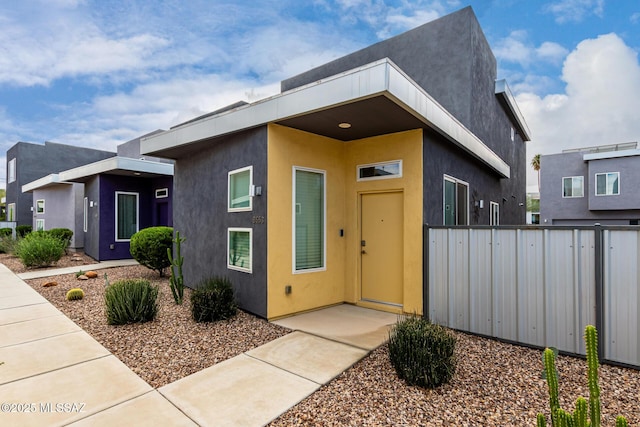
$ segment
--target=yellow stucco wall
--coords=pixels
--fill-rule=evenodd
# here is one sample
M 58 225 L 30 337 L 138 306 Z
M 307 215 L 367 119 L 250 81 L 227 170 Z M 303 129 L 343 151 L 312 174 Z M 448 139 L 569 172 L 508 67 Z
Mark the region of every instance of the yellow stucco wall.
M 359 200 L 362 193 L 401 190 L 404 195 L 404 267 L 403 312 L 422 312 L 422 130 L 417 130 L 347 142 L 340 141 L 272 124 L 268 128 L 268 165 L 267 186 L 268 196 L 267 219 L 267 290 L 267 318 L 274 318 L 341 302 L 360 303 L 360 265 Z M 326 270 L 322 271 L 294 274 L 292 266 L 292 179 L 294 166 L 326 171 L 326 194 L 327 198 L 326 239 L 327 251 Z M 357 165 L 403 160 L 403 178 L 357 182 Z M 291 294 L 285 295 L 286 285 L 291 286 Z M 340 230 L 344 230 L 344 236 L 340 236 Z

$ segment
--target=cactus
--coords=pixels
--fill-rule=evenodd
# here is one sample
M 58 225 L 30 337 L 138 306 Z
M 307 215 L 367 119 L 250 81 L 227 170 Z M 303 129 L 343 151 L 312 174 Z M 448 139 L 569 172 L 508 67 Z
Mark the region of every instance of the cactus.
M 187 239 L 180 237 L 179 231 L 176 231 L 176 236 L 173 240 L 176 251 L 176 257 L 172 257 L 172 252 L 170 248 L 167 249 L 169 259 L 171 266 L 170 286 L 174 300 L 175 300 L 176 304 L 182 304 L 184 292 L 184 283 L 182 269 L 184 259 L 181 255 L 181 243 Z
M 66 294 L 66 299 L 70 301 L 75 300 L 79 300 L 83 298 L 84 297 L 84 293 L 82 289 L 78 288 L 74 288 L 69 290 Z
M 589 324 L 585 329 L 585 339 L 588 370 L 587 375 L 589 390 L 589 401 L 582 397 L 577 398 L 576 408 L 572 415 L 559 407 L 558 390 L 558 378 L 555 363 L 556 349 L 547 348 L 543 353 L 544 370 L 543 375 L 547 380 L 551 413 L 552 427 L 601 427 L 601 415 L 600 392 L 598 381 L 598 371 L 599 365 L 597 351 L 597 329 Z M 627 420 L 622 416 L 618 416 L 616 420 L 616 427 L 627 427 Z M 546 427 L 546 421 L 543 414 L 537 414 L 537 427 Z
M 598 370 L 599 364 L 597 352 L 597 331 L 595 327 L 589 324 L 585 329 L 585 339 L 587 355 L 588 371 L 589 403 L 589 408 L 591 424 L 591 427 L 600 427 L 601 423 L 600 402 L 600 393 L 598 381 Z
M 616 419 L 616 427 L 628 427 L 628 424 L 626 419 L 622 416 L 618 416 Z

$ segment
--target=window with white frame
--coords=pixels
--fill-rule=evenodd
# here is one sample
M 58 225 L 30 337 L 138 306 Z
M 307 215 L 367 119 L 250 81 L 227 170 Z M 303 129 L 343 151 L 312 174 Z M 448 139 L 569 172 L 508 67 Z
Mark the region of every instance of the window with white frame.
M 84 197 L 83 202 L 83 231 L 86 232 L 88 231 L 88 197 Z
M 596 185 L 596 196 L 615 195 L 619 195 L 619 186 L 620 176 L 619 172 L 610 172 L 606 173 L 598 173 L 595 175 Z
M 15 203 L 9 203 L 7 206 L 7 220 L 10 221 L 15 221 L 15 212 L 16 208 Z
M 45 229 L 45 220 L 43 219 L 36 219 L 36 231 L 44 231 Z
M 397 178 L 402 178 L 402 160 L 395 160 L 397 161 L 392 161 L 372 164 L 358 165 L 358 174 L 357 181 L 366 180 Z
M 293 248 L 293 260 L 294 272 L 304 272 L 321 270 L 325 268 L 326 250 L 325 218 L 326 214 L 325 171 L 294 167 L 293 172 Z
M 227 257 L 227 267 L 230 269 L 252 273 L 252 228 L 228 228 L 228 234 Z
M 252 165 L 244 168 L 233 170 L 228 173 L 228 212 L 239 211 L 248 211 L 252 210 L 251 186 L 252 184 Z
M 45 201 L 44 199 L 40 199 L 36 201 L 36 213 L 39 214 L 44 214 L 45 212 Z
M 443 199 L 444 221 L 444 225 L 468 225 L 469 211 L 469 184 L 465 182 L 449 176 L 444 175 L 444 195 Z
M 490 225 L 496 226 L 500 225 L 500 221 L 499 204 L 496 202 L 491 201 L 490 204 Z
M 584 197 L 584 176 L 573 176 L 571 177 L 563 177 L 563 198 L 569 198 Z
M 115 192 L 116 230 L 116 241 L 129 241 L 132 235 L 139 231 L 138 226 L 139 228 L 139 194 L 130 192 Z
M 7 182 L 10 183 L 14 182 L 16 179 L 16 159 L 14 158 L 8 162 L 7 175 Z

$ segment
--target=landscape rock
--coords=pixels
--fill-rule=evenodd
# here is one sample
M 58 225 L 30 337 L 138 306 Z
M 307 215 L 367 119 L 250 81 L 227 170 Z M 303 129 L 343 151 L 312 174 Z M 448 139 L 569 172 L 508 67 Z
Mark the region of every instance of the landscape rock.
M 87 271 L 85 274 L 86 277 L 89 278 L 96 278 L 98 277 L 98 273 L 94 271 Z
M 77 276 L 77 280 L 88 280 L 89 278 L 90 277 L 86 277 L 88 276 L 84 274 Z
M 50 281 L 45 283 L 41 286 L 45 287 L 49 287 L 56 286 L 59 284 L 55 281 Z

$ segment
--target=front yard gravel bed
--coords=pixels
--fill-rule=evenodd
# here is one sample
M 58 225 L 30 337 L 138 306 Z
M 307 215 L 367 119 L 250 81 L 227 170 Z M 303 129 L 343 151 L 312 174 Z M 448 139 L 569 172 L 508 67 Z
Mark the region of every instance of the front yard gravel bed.
M 457 371 L 451 382 L 435 390 L 426 390 L 409 386 L 397 378 L 389 359 L 387 345 L 381 346 L 348 370 L 269 424 L 274 427 L 279 426 L 535 426 L 536 413 L 543 412 L 549 416 L 546 382 L 541 377 L 542 366 L 540 350 L 522 347 L 454 331 L 458 339 L 456 351 Z M 167 280 L 143 266 L 98 270 L 99 278 L 79 282 L 73 274 L 26 281 L 152 386 L 159 387 L 261 345 L 286 334 L 290 331 L 240 311 L 234 319 L 212 324 L 198 324 L 191 319 L 189 298 L 190 290 L 185 288 L 185 302 L 180 307 L 174 303 Z M 106 272 L 110 281 L 128 278 L 145 278 L 160 287 L 160 310 L 156 320 L 148 323 L 119 326 L 107 326 L 103 298 Z M 603 426 L 614 426 L 616 414 L 625 415 L 632 426 L 640 426 L 640 371 L 605 365 L 599 370 L 603 421 Z M 572 410 L 577 396 L 588 397 L 585 359 L 559 355 L 558 362 L 561 407 Z M 65 292 L 72 287 L 81 287 L 85 292 L 85 299 L 78 301 L 66 301 Z M 18 260 L 1 254 L 0 261 L 15 272 L 19 268 Z M 65 257 L 57 266 L 73 265 L 78 262 Z M 50 281 L 58 282 L 57 286 L 45 288 L 41 285 Z
M 290 332 L 286 329 L 241 311 L 233 319 L 212 323 L 199 323 L 192 320 L 190 308 L 190 289 L 185 289 L 183 305 L 175 305 L 167 277 L 160 278 L 158 274 L 142 266 L 131 266 L 98 270 L 98 278 L 80 281 L 72 274 L 30 280 L 26 281 L 67 316 L 93 337 L 153 387 L 160 387 L 264 344 Z M 110 283 L 123 279 L 142 278 L 159 287 L 159 311 L 155 321 L 117 326 L 107 324 L 105 311 L 104 296 L 105 283 L 104 274 L 106 274 Z M 66 291 L 79 286 L 85 293 L 83 300 L 69 301 L 65 299 Z M 46 282 L 57 282 L 58 286 L 42 287 Z

